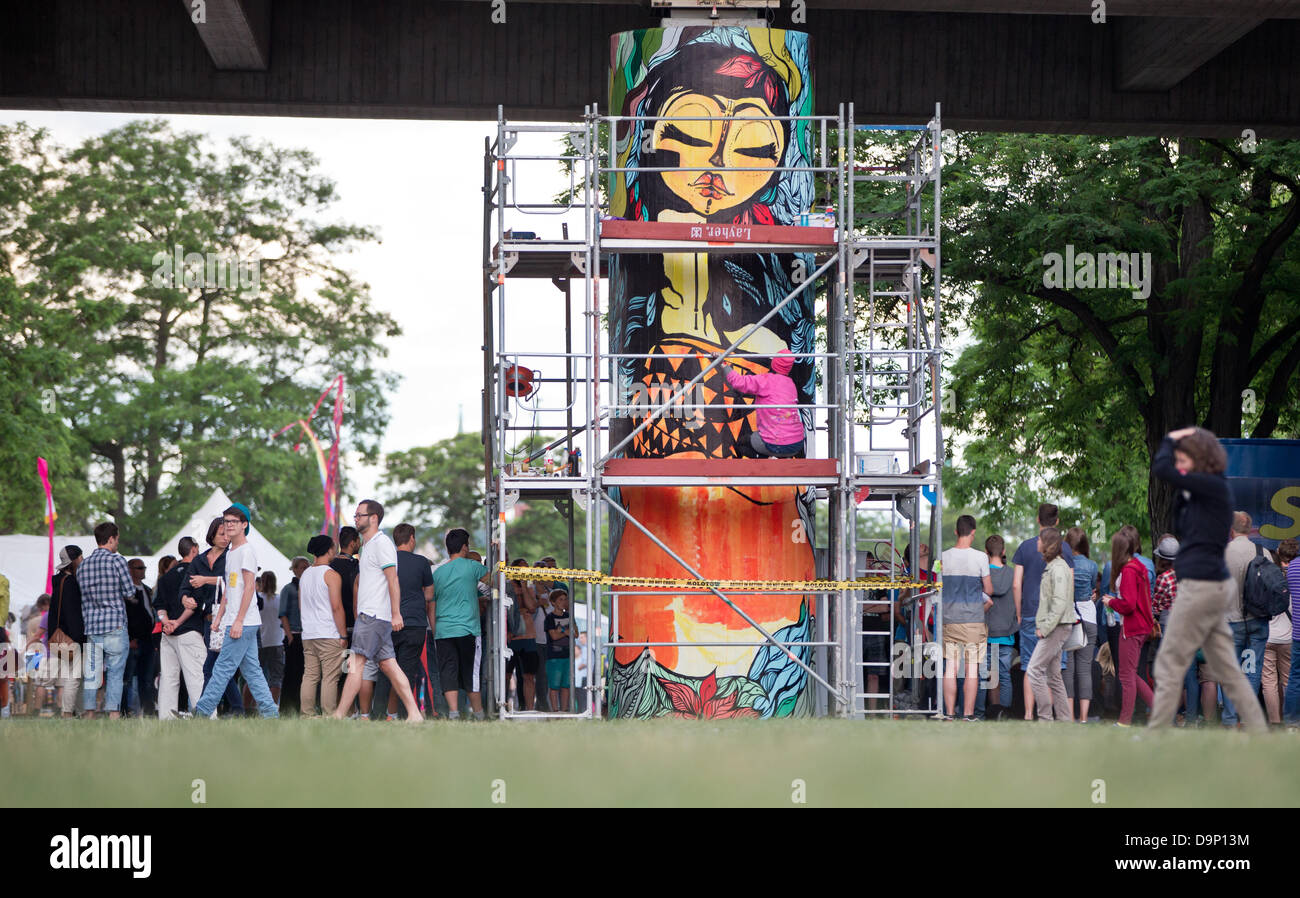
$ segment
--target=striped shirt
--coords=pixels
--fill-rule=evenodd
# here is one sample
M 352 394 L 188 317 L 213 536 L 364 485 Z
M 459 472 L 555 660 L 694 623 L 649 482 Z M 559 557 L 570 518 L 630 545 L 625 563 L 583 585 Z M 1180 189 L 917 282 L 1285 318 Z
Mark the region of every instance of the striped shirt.
M 126 560 L 120 554 L 99 547 L 82 563 L 76 575 L 81 589 L 83 614 L 86 635 L 102 635 L 126 626 L 125 597 L 133 595 L 136 587 L 130 576 Z
M 953 547 L 944 551 L 941 555 L 943 620 L 945 624 L 970 623 L 981 623 L 985 622 L 983 579 L 990 576 L 989 560 L 987 554 L 972 547 L 960 548 Z
M 1287 565 L 1286 578 L 1291 600 L 1292 640 L 1300 640 L 1300 564 L 1296 563 L 1295 559 Z

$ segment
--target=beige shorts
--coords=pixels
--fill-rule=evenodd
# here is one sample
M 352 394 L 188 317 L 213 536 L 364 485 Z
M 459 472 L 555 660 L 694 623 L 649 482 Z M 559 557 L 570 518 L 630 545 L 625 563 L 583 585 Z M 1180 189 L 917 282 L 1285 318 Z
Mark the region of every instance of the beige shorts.
M 943 629 L 943 648 L 945 663 L 956 664 L 964 657 L 967 664 L 978 664 L 983 663 L 987 649 L 987 625 L 982 623 L 966 623 L 944 624 Z

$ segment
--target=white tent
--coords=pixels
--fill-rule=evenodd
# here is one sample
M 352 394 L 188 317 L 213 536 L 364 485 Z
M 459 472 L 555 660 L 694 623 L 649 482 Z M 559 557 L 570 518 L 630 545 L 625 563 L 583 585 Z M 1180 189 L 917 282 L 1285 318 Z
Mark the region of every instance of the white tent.
M 176 555 L 178 543 L 182 537 L 189 536 L 198 541 L 201 551 L 207 548 L 205 538 L 210 523 L 232 505 L 232 500 L 219 487 L 175 534 L 161 545 L 156 553 L 146 559 L 147 568 L 146 581 L 152 585 L 157 569 L 157 559 L 167 554 Z M 259 572 L 268 570 L 274 573 L 280 588 L 292 580 L 291 561 L 264 536 L 258 531 L 255 519 L 250 525 L 248 539 L 253 546 L 259 565 Z M 300 554 L 305 554 L 305 540 Z M 90 543 L 93 550 L 93 538 Z
M 10 611 L 20 618 L 26 608 L 32 605 L 41 594 L 45 592 L 48 566 L 48 536 L 23 535 L 0 535 L 0 571 L 10 582 Z M 58 551 L 68 544 L 77 545 L 86 555 L 95 548 L 94 536 L 65 536 L 56 534 L 54 538 L 55 566 L 58 565 Z
M 29 535 L 0 535 L 0 573 L 7 577 L 10 584 L 10 609 L 17 617 L 45 591 L 49 537 Z M 142 556 L 146 564 L 145 582 L 152 586 L 156 580 L 158 559 L 165 555 L 176 555 L 178 541 L 184 536 L 190 536 L 199 542 L 201 550 L 206 548 L 205 538 L 210 522 L 233 503 L 222 489 L 216 489 L 208 499 L 173 536 L 162 544 L 154 554 L 143 556 L 127 555 L 128 559 Z M 262 571 L 271 570 L 281 587 L 292 579 L 290 560 L 263 536 L 252 523 L 250 527 L 249 536 Z M 56 534 L 54 539 L 55 565 L 60 549 L 69 544 L 78 545 L 86 556 L 95 550 L 94 535 L 66 536 Z

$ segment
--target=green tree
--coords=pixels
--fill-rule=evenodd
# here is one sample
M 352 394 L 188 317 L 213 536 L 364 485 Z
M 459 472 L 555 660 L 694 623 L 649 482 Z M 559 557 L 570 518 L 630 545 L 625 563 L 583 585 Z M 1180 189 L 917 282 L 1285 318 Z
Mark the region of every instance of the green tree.
M 74 511 L 84 524 L 105 511 L 123 524 L 124 544 L 136 551 L 150 550 L 216 485 L 252 506 L 266 535 L 288 546 L 316 528 L 322 516 L 319 477 L 312 457 L 291 452 L 293 436 L 269 439 L 281 426 L 305 414 L 321 391 L 340 371 L 346 374 L 353 397 L 341 448 L 375 456 L 394 377 L 376 367 L 385 354 L 381 339 L 400 333 L 392 318 L 372 308 L 367 287 L 338 265 L 336 258 L 375 235 L 365 228 L 322 219 L 337 193 L 310 153 L 234 138 L 221 154 L 208 148 L 199 134 L 176 134 L 162 122 L 140 120 L 93 138 L 41 165 L 29 157 L 26 166 L 37 189 L 23 200 L 12 235 L 26 305 L 21 319 L 3 321 L 7 333 L 27 331 L 30 344 L 60 361 L 54 372 L 58 422 L 76 444 L 70 474 L 108 485 Z M 24 140 L 22 130 L 9 134 L 8 143 Z
M 64 532 L 84 532 L 85 519 L 104 504 L 87 480 L 87 449 L 65 425 L 58 414 L 57 388 L 72 369 L 72 360 L 54 345 L 57 335 L 72 326 L 67 316 L 47 315 L 33 295 L 34 275 L 15 236 L 28 215 L 30 198 L 38 196 L 55 174 L 55 152 L 45 132 L 21 126 L 0 129 L 0 337 L 0 378 L 6 386 L 0 405 L 0 532 L 39 532 L 46 502 L 37 472 L 37 456 L 44 456 L 48 462 L 59 520 L 56 528 Z
M 1079 523 L 1101 520 L 1107 533 L 1130 521 L 1149 534 L 1169 528 L 1173 496 L 1167 486 L 1148 477 L 1150 461 L 1165 432 L 1198 423 L 1223 436 L 1274 436 L 1295 432 L 1297 375 L 1300 364 L 1300 246 L 1294 236 L 1300 221 L 1300 142 L 1262 141 L 1250 156 L 1213 140 L 968 134 L 959 141 L 945 171 L 945 270 L 949 320 L 968 321 L 974 341 L 951 366 L 957 406 L 946 415 L 947 427 L 972 440 L 964 446 L 962 464 L 946 481 L 951 499 L 981 505 L 995 527 L 1044 498 L 1061 499 Z M 1082 253 L 1150 253 L 1150 283 L 1115 287 L 1061 285 L 1044 278 L 1050 253 L 1067 253 L 1067 245 Z
M 461 433 L 425 447 L 390 453 L 385 456 L 385 468 L 380 482 L 388 491 L 390 501 L 407 506 L 409 520 L 418 527 L 441 531 L 458 526 L 480 534 L 485 524 L 485 454 L 481 433 Z

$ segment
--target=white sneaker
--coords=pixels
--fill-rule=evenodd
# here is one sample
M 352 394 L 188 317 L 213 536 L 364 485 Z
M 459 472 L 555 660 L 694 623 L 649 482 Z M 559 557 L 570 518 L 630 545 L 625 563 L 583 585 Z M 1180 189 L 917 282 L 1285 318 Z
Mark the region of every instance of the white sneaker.
M 189 711 L 177 711 L 175 714 L 176 717 L 180 719 L 192 719 L 195 715 Z

